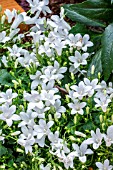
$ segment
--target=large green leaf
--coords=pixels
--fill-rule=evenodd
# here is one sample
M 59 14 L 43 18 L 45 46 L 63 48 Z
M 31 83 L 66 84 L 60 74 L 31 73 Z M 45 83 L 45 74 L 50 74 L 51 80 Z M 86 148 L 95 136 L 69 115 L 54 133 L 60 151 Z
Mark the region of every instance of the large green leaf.
M 76 23 L 76 25 L 72 27 L 70 31 L 68 32 L 73 34 L 74 34 L 74 35 L 78 33 L 82 34 L 83 35 L 89 32 L 88 31 L 88 30 L 85 25 L 78 23 Z
M 109 27 L 106 28 L 102 38 L 102 58 L 101 56 L 103 71 L 105 81 L 106 79 L 107 81 L 113 69 L 113 23 L 107 26 Z
M 98 73 L 102 73 L 102 69 L 101 58 L 101 50 L 99 50 L 95 55 L 92 60 L 90 66 L 89 64 L 89 68 L 87 74 L 87 75 L 90 79 L 97 78 L 98 77 Z M 92 67 L 94 64 L 95 69 L 94 70 L 94 74 L 91 74 Z
M 87 25 L 94 26 L 99 26 L 103 27 L 105 26 L 104 22 L 107 21 L 111 21 L 111 16 L 113 13 L 113 8 L 111 4 L 110 0 L 107 1 L 103 0 L 97 1 L 99 0 L 88 0 L 84 2 L 79 4 L 66 4 L 63 6 L 65 10 L 66 15 L 72 20 L 75 21 L 79 21 L 77 22 L 83 23 Z

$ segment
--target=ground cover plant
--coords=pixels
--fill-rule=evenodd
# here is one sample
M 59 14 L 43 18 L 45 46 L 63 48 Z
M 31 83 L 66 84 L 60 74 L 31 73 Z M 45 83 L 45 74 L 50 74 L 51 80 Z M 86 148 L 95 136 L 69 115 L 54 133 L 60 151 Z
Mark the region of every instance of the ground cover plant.
M 45 17 L 52 12 L 48 6 L 49 1 L 45 0 L 41 1 L 37 1 L 27 0 L 30 7 L 30 11 L 20 13 L 16 10 L 11 11 L 7 9 L 4 13 L 0 15 L 0 157 L 0 169 L 4 169 L 13 170 L 17 169 L 22 170 L 63 170 L 67 169 L 80 170 L 90 170 L 94 169 L 105 170 L 109 170 L 113 169 L 113 150 L 112 146 L 113 142 L 113 116 L 112 112 L 113 106 L 113 89 L 112 82 L 105 82 L 100 72 L 95 69 L 95 64 L 90 66 L 90 76 L 88 76 L 87 71 L 94 55 L 95 55 L 93 38 L 88 35 L 90 34 L 80 34 L 79 29 L 74 35 L 71 26 L 65 20 L 64 8 L 61 8 L 60 16 L 56 15 L 53 15 L 49 18 Z

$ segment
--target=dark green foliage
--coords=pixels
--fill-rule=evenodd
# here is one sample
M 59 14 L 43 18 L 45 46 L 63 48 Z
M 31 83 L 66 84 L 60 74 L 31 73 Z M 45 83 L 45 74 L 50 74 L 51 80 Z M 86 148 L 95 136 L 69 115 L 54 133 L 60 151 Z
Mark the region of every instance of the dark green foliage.
M 94 77 L 97 77 L 99 71 L 101 73 L 102 71 L 105 80 L 108 80 L 112 72 L 113 68 L 113 49 L 112 51 L 113 43 L 113 25 L 112 23 L 113 21 L 111 16 L 113 15 L 113 4 L 112 6 L 113 1 L 111 0 L 88 0 L 84 2 L 77 4 L 66 4 L 62 7 L 64 7 L 66 16 L 68 16 L 72 21 L 76 21 L 83 24 L 83 25 L 77 23 L 76 26 L 73 27 L 70 32 L 74 34 L 76 34 L 79 29 L 80 31 L 80 33 L 88 33 L 92 38 L 93 41 L 95 36 L 98 40 L 99 41 L 95 44 L 98 44 L 95 50 L 97 51 L 89 66 L 88 75 L 90 77 L 92 77 L 91 72 L 91 66 L 94 65 L 96 70 L 95 73 Z M 95 35 L 95 32 L 100 32 L 102 32 L 96 36 Z M 86 29 L 85 25 L 90 26 L 86 31 Z M 103 28 L 100 30 L 101 27 L 106 27 L 105 32 Z M 91 32 L 90 28 L 94 28 L 92 29 L 94 32 Z M 96 31 L 95 30 L 96 27 Z

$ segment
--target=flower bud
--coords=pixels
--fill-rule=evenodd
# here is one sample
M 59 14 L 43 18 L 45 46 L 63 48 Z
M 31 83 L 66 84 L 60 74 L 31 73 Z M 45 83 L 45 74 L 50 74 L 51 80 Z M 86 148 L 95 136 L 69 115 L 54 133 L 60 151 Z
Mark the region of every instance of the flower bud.
M 74 118 L 74 124 L 77 124 L 77 115 L 75 115 Z
M 73 48 L 71 46 L 69 49 L 70 53 L 73 53 Z
M 102 123 L 102 129 L 104 132 L 105 128 L 105 123 Z
M 86 113 L 89 114 L 89 107 L 87 105 L 86 109 Z
M 113 124 L 113 114 L 111 117 L 111 121 Z
M 1 170 L 2 169 L 5 169 L 5 165 L 0 165 Z
M 71 79 L 74 80 L 75 80 L 75 77 L 73 73 L 71 71 Z
M 92 76 L 93 75 L 95 70 L 95 66 L 93 65 L 92 64 L 91 71 Z
M 13 165 L 15 168 L 18 168 L 16 164 L 14 162 Z
M 66 102 L 69 103 L 69 98 L 66 94 Z
M 103 116 L 101 114 L 99 117 L 101 124 L 103 121 Z
M 102 78 L 101 77 L 101 73 L 99 71 L 98 75 L 98 79 Z
M 53 120 L 52 117 L 52 115 L 50 113 L 48 116 L 49 121 Z
M 22 149 L 18 148 L 17 147 L 16 151 L 21 153 L 25 153 L 24 152 Z
M 69 85 L 67 84 L 65 84 L 65 89 L 66 87 L 67 92 L 69 92 Z
M 71 141 L 75 141 L 76 140 L 74 136 L 69 136 L 69 138 Z
M 34 146 L 35 149 L 38 149 L 38 145 L 36 143 Z
M 1 18 L 1 24 L 4 24 L 6 17 L 4 14 Z
M 65 113 L 62 113 L 62 116 L 65 120 L 66 116 Z
M 17 87 L 19 84 L 16 80 L 12 80 L 12 81 L 14 84 L 14 88 L 17 89 Z

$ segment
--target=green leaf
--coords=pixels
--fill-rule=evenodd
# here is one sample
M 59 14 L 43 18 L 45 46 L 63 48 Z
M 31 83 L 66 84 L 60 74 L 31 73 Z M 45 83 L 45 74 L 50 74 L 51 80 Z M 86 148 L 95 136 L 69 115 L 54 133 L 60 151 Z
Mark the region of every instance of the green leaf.
M 85 123 L 82 127 L 82 129 L 87 130 L 91 130 L 95 129 L 95 126 L 93 122 L 89 120 L 86 122 Z
M 101 50 L 99 50 L 94 56 L 89 66 L 88 70 L 87 75 L 90 79 L 97 78 L 98 76 L 99 71 L 101 73 L 102 73 L 102 69 L 101 58 Z M 94 70 L 94 74 L 91 74 L 92 70 L 91 72 L 93 64 L 95 68 Z
M 106 79 L 107 81 L 113 69 L 113 23 L 109 25 L 108 26 L 107 28 L 106 28 L 102 38 L 102 57 L 101 55 L 102 64 L 103 72 L 105 81 Z
M 3 85 L 13 86 L 12 80 L 14 79 L 6 69 L 1 69 L 0 72 L 0 84 Z
M 0 144 L 0 156 L 5 155 L 7 153 L 7 149 L 3 146 Z
M 73 26 L 69 32 L 70 33 L 74 34 L 74 35 L 78 33 L 83 34 L 83 35 L 89 32 L 88 31 L 88 30 L 85 26 L 85 25 L 78 23 L 74 26 Z
M 85 15 L 78 14 L 80 13 L 73 11 L 70 7 L 66 6 L 68 7 L 64 6 L 65 12 L 66 12 L 66 16 L 68 16 L 72 21 L 76 21 L 87 25 L 94 26 L 99 26 L 104 27 L 106 26 L 102 23 L 100 23 L 100 22 L 95 20 L 95 21 L 90 18 L 83 16 Z
M 94 26 L 98 26 L 105 27 L 105 26 L 104 22 L 107 21 L 111 20 L 111 16 L 113 13 L 113 9 L 109 0 L 105 1 L 106 0 L 99 0 L 101 1 L 95 0 L 88 0 L 82 3 L 74 4 L 73 5 L 71 4 L 66 4 L 63 6 L 65 10 L 66 16 L 68 16 L 71 20 L 81 22 L 79 23 L 83 23 L 87 25 Z
M 111 5 L 113 2 L 113 0 L 111 0 Z

